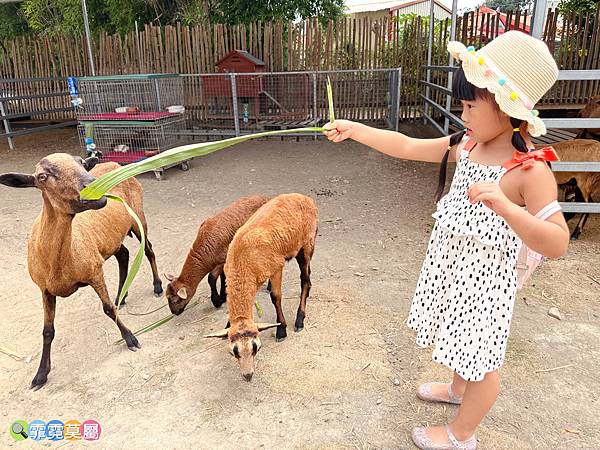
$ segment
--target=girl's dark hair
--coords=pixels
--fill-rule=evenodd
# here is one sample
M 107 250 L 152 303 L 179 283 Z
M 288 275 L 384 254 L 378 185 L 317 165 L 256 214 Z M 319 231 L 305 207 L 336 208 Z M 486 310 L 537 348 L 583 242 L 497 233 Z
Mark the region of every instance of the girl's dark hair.
M 467 80 L 462 67 L 460 67 L 453 73 L 452 95 L 455 99 L 468 101 L 479 100 L 489 100 L 496 104 L 492 95 L 487 89 L 476 87 Z M 445 187 L 447 166 L 450 150 L 461 141 L 467 130 L 462 130 L 450 136 L 450 144 L 441 162 L 438 183 L 438 187 L 434 199 L 436 203 L 440 200 Z M 520 131 L 514 131 L 512 137 L 512 144 L 515 149 L 520 152 L 525 153 L 529 151 Z M 513 129 L 520 128 L 524 121 L 511 117 L 510 120 Z
M 466 130 L 461 130 L 451 135 L 449 145 L 441 161 L 438 182 L 438 187 L 434 197 L 434 202 L 437 203 L 441 198 L 445 189 L 446 179 L 447 165 L 450 152 L 452 147 L 458 144 L 463 138 L 466 133 Z

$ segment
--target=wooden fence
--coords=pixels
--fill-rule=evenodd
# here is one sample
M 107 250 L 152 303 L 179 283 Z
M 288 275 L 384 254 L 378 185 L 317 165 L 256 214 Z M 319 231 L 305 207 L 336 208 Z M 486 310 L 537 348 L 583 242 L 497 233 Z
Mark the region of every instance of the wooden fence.
M 146 25 L 143 30 L 122 35 L 99 34 L 93 44 L 97 74 L 158 73 L 210 73 L 216 70 L 215 63 L 232 49 L 246 50 L 265 62 L 268 71 L 361 69 L 403 67 L 401 118 L 415 117 L 422 102 L 419 96 L 423 88 L 418 83 L 427 60 L 428 18 L 396 16 L 380 20 L 344 18 L 324 25 L 315 19 L 296 23 L 256 23 L 234 26 L 217 25 L 188 27 L 182 25 L 158 27 Z M 83 37 L 22 37 L 0 43 L 0 77 L 11 78 L 78 76 L 90 74 L 85 44 Z M 582 14 L 560 15 L 557 10 L 548 10 L 543 38 L 552 50 L 561 69 L 600 69 L 600 18 L 598 10 Z M 496 14 L 481 15 L 471 12 L 457 18 L 457 39 L 479 47 L 504 30 Z M 558 83 L 542 101 L 542 108 L 581 105 L 600 90 L 599 81 L 566 81 Z M 450 34 L 450 19 L 436 22 L 433 55 L 434 64 L 446 65 L 449 59 L 445 48 Z M 531 19 L 526 14 L 517 12 L 506 17 L 507 29 L 525 29 Z

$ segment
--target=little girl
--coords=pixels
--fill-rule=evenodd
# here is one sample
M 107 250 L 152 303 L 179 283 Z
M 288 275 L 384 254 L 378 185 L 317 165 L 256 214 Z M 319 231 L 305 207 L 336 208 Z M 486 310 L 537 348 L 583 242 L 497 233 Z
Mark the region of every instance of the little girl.
M 556 159 L 552 150 L 534 151 L 529 135 L 538 136 L 547 131 L 533 106 L 556 81 L 558 69 L 545 43 L 520 32 L 508 31 L 477 51 L 458 42 L 450 42 L 447 49 L 462 65 L 454 74 L 452 93 L 462 104 L 462 117 L 467 131 L 436 139 L 416 139 L 394 132 L 375 129 L 352 121 L 339 120 L 327 126 L 326 136 L 335 143 L 351 138 L 386 154 L 403 159 L 442 163 L 437 209 L 433 216 L 436 220 L 406 324 L 417 332 L 417 344 L 423 347 L 433 345 L 433 360 L 454 371 L 451 383 L 426 383 L 418 388 L 417 395 L 423 400 L 461 405 L 456 418 L 446 426 L 416 427 L 412 433 L 413 442 L 421 449 L 453 449 L 470 450 L 476 448 L 475 430 L 498 398 L 500 383 L 498 369 L 503 363 L 517 286 L 516 263 L 521 243 L 550 258 L 560 257 L 566 252 L 569 240 L 568 228 L 559 209 L 545 221 L 534 215 L 549 205 L 556 206 L 557 186 L 546 161 Z M 439 200 L 443 190 L 445 165 L 448 160 L 458 162 L 449 193 Z

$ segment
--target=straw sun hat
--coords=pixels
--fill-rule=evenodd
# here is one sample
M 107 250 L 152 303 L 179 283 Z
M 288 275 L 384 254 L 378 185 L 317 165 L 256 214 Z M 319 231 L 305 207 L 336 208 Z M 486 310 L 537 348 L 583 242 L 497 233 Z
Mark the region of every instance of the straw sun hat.
M 538 136 L 546 133 L 546 128 L 534 106 L 553 85 L 557 79 L 558 68 L 545 43 L 524 33 L 517 31 L 509 31 L 494 39 L 477 51 L 471 46 L 466 48 L 461 42 L 453 41 L 448 43 L 448 50 L 455 59 L 461 62 L 467 80 L 477 87 L 486 89 L 493 94 L 501 110 L 510 116 L 528 122 L 528 132 L 533 136 Z

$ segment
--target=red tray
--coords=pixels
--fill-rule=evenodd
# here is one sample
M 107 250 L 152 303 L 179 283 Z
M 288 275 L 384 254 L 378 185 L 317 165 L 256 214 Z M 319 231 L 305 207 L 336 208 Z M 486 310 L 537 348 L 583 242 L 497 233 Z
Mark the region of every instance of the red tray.
M 179 115 L 177 113 L 163 112 L 150 112 L 128 113 L 123 113 L 111 112 L 109 113 L 105 113 L 82 116 L 78 117 L 80 121 L 105 120 L 128 120 L 151 121 Z
M 149 157 L 141 153 L 128 151 L 130 152 L 104 152 L 102 158 L 103 162 L 112 161 L 120 164 L 124 164 L 133 163 L 147 158 Z

